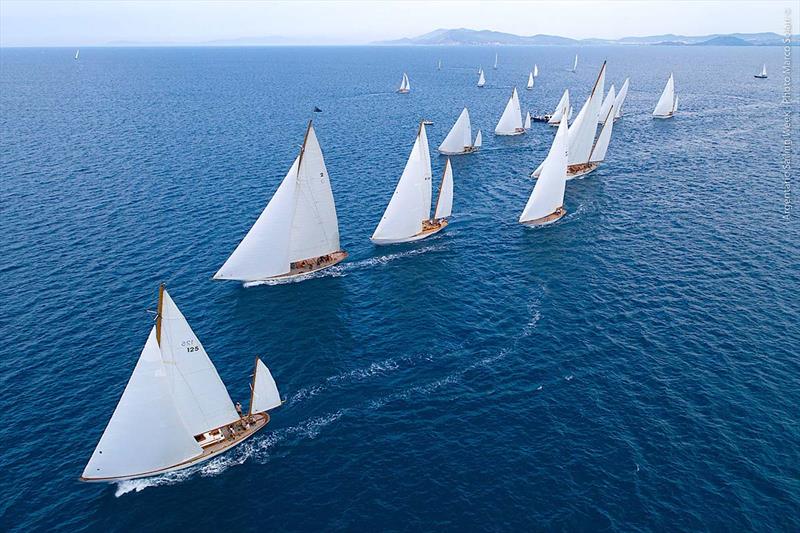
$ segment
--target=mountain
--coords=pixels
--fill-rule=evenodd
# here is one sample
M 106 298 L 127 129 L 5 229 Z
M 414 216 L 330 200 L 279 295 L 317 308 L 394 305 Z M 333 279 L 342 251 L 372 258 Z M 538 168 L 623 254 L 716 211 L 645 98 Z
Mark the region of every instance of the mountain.
M 716 34 L 701 36 L 686 36 L 671 34 L 610 39 L 589 38 L 579 40 L 557 36 L 545 35 L 522 36 L 513 34 L 488 30 L 476 30 L 464 28 L 456 29 L 438 29 L 423 35 L 416 37 L 374 42 L 377 45 L 576 45 L 688 45 L 745 46 L 755 45 L 762 46 L 783 46 L 783 36 L 772 32 L 750 33 Z M 792 35 L 792 45 L 799 45 L 800 35 Z

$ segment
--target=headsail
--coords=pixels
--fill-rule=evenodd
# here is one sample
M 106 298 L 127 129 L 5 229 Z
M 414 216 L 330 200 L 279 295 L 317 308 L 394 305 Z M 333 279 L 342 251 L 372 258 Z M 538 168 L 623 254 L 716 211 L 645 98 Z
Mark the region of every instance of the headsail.
M 627 95 L 629 84 L 629 78 L 626 78 L 618 94 L 614 103 L 615 113 L 615 118 L 620 118 L 622 115 L 622 107 L 624 103 L 625 99 Z
M 558 124 L 562 119 L 568 112 L 570 105 L 569 91 L 566 89 L 563 94 L 557 105 L 555 110 L 551 117 L 548 121 L 549 124 L 554 125 Z
M 464 108 L 453 126 L 437 150 L 443 154 L 452 155 L 461 154 L 465 153 L 466 149 L 471 147 L 472 139 L 470 118 L 467 108 Z
M 612 106 L 608 111 L 603 122 L 603 126 L 592 150 L 589 161 L 598 163 L 604 161 L 611 138 L 613 127 L 615 113 L 616 111 L 615 104 L 612 104 Z
M 495 134 L 500 135 L 514 135 L 519 133 L 522 128 L 522 120 L 521 111 L 518 94 L 516 88 L 514 88 L 511 96 L 495 129 Z
M 530 112 L 527 112 L 523 127 L 524 129 L 529 130 L 531 127 L 531 122 L 532 120 Z
M 476 148 L 480 148 L 482 145 L 482 134 L 480 129 L 479 129 L 476 135 L 473 145 Z
M 453 195 L 453 172 L 449 157 L 446 162 L 436 207 L 434 215 L 434 219 L 440 219 L 449 217 L 452 211 Z
M 563 206 L 564 195 L 566 182 L 568 152 L 568 132 L 566 120 L 559 124 L 558 130 L 550 150 L 541 167 L 541 173 L 529 199 L 519 219 L 521 223 L 539 219 L 554 213 L 558 208 Z
M 664 117 L 671 116 L 674 110 L 675 95 L 673 74 L 671 73 L 653 112 L 653 116 L 660 117 Z
M 538 77 L 539 73 L 538 66 L 538 64 L 536 64 L 534 65 L 533 76 L 534 78 Z
M 260 358 L 256 358 L 255 371 L 251 388 L 250 414 L 264 412 L 277 407 L 282 403 L 275 381 L 268 368 Z
M 533 88 L 534 86 L 534 77 L 533 72 L 530 72 L 526 88 L 529 90 Z
M 578 114 L 568 132 L 569 142 L 569 158 L 568 165 L 588 163 L 597 130 L 599 110 L 602 104 L 602 95 L 606 70 L 606 63 L 604 62 L 590 95 Z
M 598 117 L 598 122 L 603 123 L 608 112 L 608 111 L 615 102 L 616 96 L 615 86 L 612 84 L 602 104 Z

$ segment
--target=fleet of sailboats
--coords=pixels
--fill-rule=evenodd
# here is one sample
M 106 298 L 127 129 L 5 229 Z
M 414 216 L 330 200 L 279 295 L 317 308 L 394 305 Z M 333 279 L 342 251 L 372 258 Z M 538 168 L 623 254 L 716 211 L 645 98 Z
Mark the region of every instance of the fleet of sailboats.
M 443 176 L 434 216 L 431 217 L 432 183 L 432 170 L 427 135 L 424 124 L 420 123 L 416 139 L 402 174 L 391 199 L 371 239 L 374 244 L 383 245 L 417 241 L 437 233 L 447 226 L 452 206 L 452 183 L 453 179 L 452 168 L 448 158 Z
M 678 96 L 675 94 L 674 79 L 672 72 L 668 79 L 664 89 L 659 99 L 653 112 L 653 117 L 655 118 L 664 119 L 673 117 L 678 108 Z
M 410 84 L 409 79 L 406 73 L 404 71 L 402 78 L 401 83 L 397 91 L 397 92 L 402 94 L 409 93 L 410 91 Z
M 539 226 L 552 223 L 564 216 L 566 212 L 563 206 L 566 183 L 566 179 L 568 152 L 568 127 L 566 121 L 562 121 L 559 125 L 555 138 L 548 154 L 541 166 L 542 170 L 525 207 L 519 218 L 519 223 L 531 226 Z
M 764 79 L 768 78 L 767 73 L 766 66 L 767 65 L 763 64 L 761 72 L 758 74 L 754 75 L 755 78 Z
M 303 144 L 292 166 L 262 213 L 231 255 L 214 276 L 214 280 L 235 280 L 244 282 L 246 286 L 264 281 L 294 278 L 324 269 L 339 263 L 347 257 L 347 253 L 340 249 L 338 222 L 333 196 L 321 148 L 311 121 L 309 122 Z
M 510 136 L 519 135 L 525 133 L 523 126 L 519 98 L 516 87 L 515 87 L 500 119 L 495 129 L 495 134 L 502 136 Z
M 240 444 L 267 425 L 270 419 L 268 411 L 282 405 L 279 393 L 268 368 L 257 357 L 253 377 L 249 410 L 246 416 L 235 406 L 208 355 L 183 315 L 164 287 L 160 285 L 156 323 L 152 328 L 127 385 L 80 479 L 89 482 L 112 482 L 152 476 L 190 467 L 208 460 Z
M 438 148 L 439 153 L 446 155 L 458 155 L 472 153 L 478 150 L 482 143 L 482 137 L 479 129 L 474 142 L 472 140 L 471 126 L 469 113 L 467 108 L 464 108 L 451 129 L 443 141 Z

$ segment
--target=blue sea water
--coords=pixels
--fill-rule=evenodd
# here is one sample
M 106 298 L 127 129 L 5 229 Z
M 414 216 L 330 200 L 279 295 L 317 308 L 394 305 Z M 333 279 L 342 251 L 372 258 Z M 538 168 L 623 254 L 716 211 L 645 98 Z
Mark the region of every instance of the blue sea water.
M 500 48 L 497 71 L 492 48 L 323 48 L 83 49 L 79 61 L 66 49 L 3 49 L 0 53 L 0 338 L 0 442 L 0 527 L 7 530 L 278 530 L 372 530 L 800 531 L 800 258 L 798 212 L 785 206 L 782 48 L 583 47 L 577 74 L 566 72 L 575 50 L 561 47 Z M 266 359 L 286 400 L 266 430 L 225 456 L 190 471 L 116 485 L 86 485 L 76 481 L 109 419 L 148 334 L 159 282 L 164 281 L 208 351 L 234 399 L 246 400 L 253 355 Z M 297 153 L 313 105 L 324 110 L 313 117 L 332 181 L 347 262 L 303 283 L 251 288 L 210 279 L 262 210 Z M 513 86 L 519 86 L 524 111 L 551 112 L 565 87 L 582 105 L 605 58 L 609 84 L 632 78 L 623 119 L 616 123 L 606 163 L 588 177 L 567 183 L 565 219 L 539 231 L 516 223 L 532 187 L 528 174 L 545 156 L 555 130 L 541 123 L 516 139 L 491 134 Z M 416 244 L 376 248 L 368 240 L 395 186 L 422 118 L 433 120 L 428 137 L 437 147 L 464 105 L 485 135 L 482 151 L 454 159 L 455 203 L 452 223 L 442 234 Z M 655 121 L 649 116 L 669 74 L 674 71 L 682 108 L 673 120 Z M 542 73 L 532 91 L 521 90 L 534 61 Z M 403 70 L 411 77 L 412 93 L 395 95 Z M 481 63 L 488 77 L 484 90 L 474 86 Z M 752 78 L 766 61 L 770 79 Z M 436 181 L 445 158 L 433 156 Z M 796 104 L 791 135 L 798 145 Z

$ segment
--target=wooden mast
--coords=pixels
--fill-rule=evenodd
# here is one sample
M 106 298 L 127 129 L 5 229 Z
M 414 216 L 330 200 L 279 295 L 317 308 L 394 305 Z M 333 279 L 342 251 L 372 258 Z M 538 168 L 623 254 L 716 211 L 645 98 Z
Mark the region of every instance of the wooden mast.
M 165 284 L 161 283 L 159 286 L 159 293 L 157 310 L 156 323 L 156 336 L 157 342 L 160 346 L 161 337 L 161 333 L 163 304 L 163 296 L 165 288 Z
M 300 152 L 298 164 L 298 174 L 299 176 L 299 171 L 302 161 L 307 141 L 310 130 L 311 129 L 313 120 L 309 120 L 306 132 L 304 136 L 303 143 L 301 147 Z
M 259 359 L 256 355 L 254 363 L 254 370 L 252 382 L 250 387 L 251 391 L 249 407 L 248 415 L 253 415 L 253 404 L 255 387 L 257 371 Z

